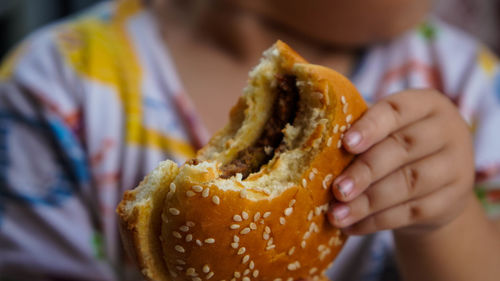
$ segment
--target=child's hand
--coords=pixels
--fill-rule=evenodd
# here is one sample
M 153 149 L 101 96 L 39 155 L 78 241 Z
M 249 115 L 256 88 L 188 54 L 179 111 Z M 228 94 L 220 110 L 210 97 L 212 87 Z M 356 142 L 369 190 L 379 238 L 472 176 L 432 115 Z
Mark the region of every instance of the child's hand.
M 446 224 L 461 214 L 467 200 L 473 193 L 474 164 L 472 142 L 467 126 L 454 105 L 442 94 L 432 90 L 408 90 L 391 96 L 379 102 L 369 109 L 347 132 L 343 141 L 345 148 L 352 153 L 359 154 L 353 162 L 333 183 L 333 193 L 339 202 L 333 202 L 329 215 L 331 223 L 345 230 L 349 234 L 364 234 L 386 229 L 397 229 L 397 233 L 414 233 L 418 231 L 430 231 Z

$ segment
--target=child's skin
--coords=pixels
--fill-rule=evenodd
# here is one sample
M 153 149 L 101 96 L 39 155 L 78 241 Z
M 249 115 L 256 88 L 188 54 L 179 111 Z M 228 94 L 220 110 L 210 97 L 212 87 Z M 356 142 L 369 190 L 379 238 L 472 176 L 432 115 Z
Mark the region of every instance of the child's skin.
M 348 131 L 344 139 L 344 148 L 359 156 L 333 183 L 332 191 L 338 201 L 332 204 L 328 217 L 332 224 L 342 228 L 349 234 L 365 234 L 388 229 L 393 230 L 398 260 L 404 280 L 436 280 L 443 281 L 498 280 L 500 273 L 500 231 L 485 215 L 473 193 L 474 163 L 472 142 L 468 127 L 453 104 L 443 95 L 431 89 L 425 90 L 408 90 L 388 97 L 372 106 Z M 188 45 L 182 46 L 172 39 L 178 30 L 186 30 L 183 21 L 172 21 L 166 24 L 167 42 L 179 67 L 181 76 L 202 118 L 207 121 L 211 132 L 224 125 L 225 118 L 220 115 L 226 113 L 240 91 L 236 86 L 219 87 L 216 81 L 228 81 L 246 76 L 246 72 L 263 50 L 278 38 L 285 40 L 315 63 L 326 65 L 348 74 L 355 62 L 355 48 L 380 40 L 394 38 L 419 23 L 428 12 L 430 1 L 416 0 L 320 0 L 314 1 L 292 0 L 211 0 L 211 7 L 218 3 L 217 9 L 199 9 L 195 18 L 225 18 L 224 25 L 213 27 L 207 22 L 187 31 L 207 33 L 208 41 L 197 41 L 196 61 L 218 56 L 219 71 L 211 74 L 203 69 L 204 65 L 192 65 L 183 72 L 183 53 Z M 207 96 L 216 101 L 219 107 L 202 107 Z M 206 75 L 211 75 L 206 85 L 199 89 L 195 87 Z M 244 14 L 244 18 L 231 16 L 235 11 Z M 159 19 L 168 22 L 167 17 L 159 13 Z
M 332 224 L 342 228 L 349 234 L 366 234 L 392 228 L 395 239 L 399 263 L 405 280 L 498 280 L 500 273 L 500 233 L 486 217 L 473 192 L 474 167 L 472 141 L 467 126 L 452 103 L 440 93 L 433 90 L 408 90 L 393 95 L 375 104 L 346 133 L 343 146 L 349 151 L 358 155 L 354 162 L 334 181 L 332 190 L 335 196 L 341 203 L 332 204 L 329 218 Z

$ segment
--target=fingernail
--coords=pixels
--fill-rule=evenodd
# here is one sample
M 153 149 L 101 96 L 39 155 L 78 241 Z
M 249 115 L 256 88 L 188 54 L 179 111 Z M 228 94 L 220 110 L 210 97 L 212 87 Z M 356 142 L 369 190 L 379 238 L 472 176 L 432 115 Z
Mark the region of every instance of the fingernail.
M 333 214 L 335 218 L 336 221 L 339 222 L 346 218 L 349 214 L 349 210 L 350 211 L 348 206 L 343 205 L 338 207 L 337 207 L 333 210 Z
M 337 184 L 337 188 L 344 198 L 347 198 L 353 189 L 354 185 L 353 180 L 349 178 L 344 178 L 338 183 Z
M 361 135 L 359 132 L 355 131 L 345 134 L 347 135 L 344 138 L 346 145 L 352 148 L 359 144 L 361 140 Z

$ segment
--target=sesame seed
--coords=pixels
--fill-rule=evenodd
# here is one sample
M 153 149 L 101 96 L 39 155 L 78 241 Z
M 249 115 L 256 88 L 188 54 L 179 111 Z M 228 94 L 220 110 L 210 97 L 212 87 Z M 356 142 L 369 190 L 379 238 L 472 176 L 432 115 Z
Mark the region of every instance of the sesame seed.
M 267 246 L 269 246 L 273 244 L 273 238 L 271 237 L 267 243 Z
M 329 137 L 327 141 L 327 147 L 330 147 L 332 143 L 332 137 Z
M 234 277 L 236 278 L 240 278 L 241 276 L 240 272 L 236 271 L 234 273 Z
M 331 239 L 330 237 L 329 244 L 331 246 L 337 246 L 341 244 L 340 238 L 339 240 L 338 237 L 332 237 Z
M 245 221 L 246 220 L 250 217 L 249 216 L 247 212 L 243 211 L 242 213 L 242 217 Z
M 315 175 L 313 172 L 310 172 L 309 175 L 309 180 L 312 181 L 314 179 Z
M 196 192 L 201 192 L 203 191 L 203 187 L 198 185 L 194 185 L 193 187 L 192 185 L 192 189 Z
M 347 103 L 346 102 L 345 96 L 341 96 L 341 103 L 343 104 Z
M 254 216 L 253 220 L 254 218 L 254 222 L 255 222 L 260 218 L 261 214 L 260 212 L 257 212 Z
M 180 211 L 178 209 L 174 208 L 169 208 L 169 212 L 173 215 L 179 215 L 180 213 Z
M 233 236 L 233 241 L 235 242 L 239 242 L 240 238 L 239 240 L 239 237 L 236 235 Z
M 264 219 L 260 219 L 259 223 L 262 224 L 264 224 Z
M 303 238 L 304 239 L 308 239 L 310 237 L 311 233 L 308 231 L 304 233 Z
M 252 271 L 254 268 L 254 262 L 252 261 L 250 261 L 249 266 L 249 267 Z
M 192 281 L 201 281 L 203 280 L 199 277 L 194 277 L 193 276 Z
M 250 272 L 250 268 L 249 270 L 248 268 L 244 270 L 243 275 L 245 276 L 249 274 Z
M 253 277 L 256 278 L 257 278 L 259 274 L 259 270 L 254 270 L 252 274 Z
M 348 116 L 347 114 L 346 121 L 348 123 L 350 123 L 352 120 L 352 116 L 350 113 Z
M 247 234 L 252 230 L 248 227 L 246 227 L 240 231 L 240 234 L 244 234 L 242 235 Z
M 284 214 L 286 216 L 290 216 L 292 214 L 293 210 L 293 208 L 291 207 L 289 207 L 285 209 Z
M 251 228 L 249 229 L 256 230 L 257 229 L 257 225 L 256 224 L 252 222 L 253 223 L 250 223 L 249 227 Z
M 233 220 L 237 222 L 241 222 L 242 220 L 241 216 L 236 214 L 236 215 L 233 216 Z
M 309 270 L 309 274 L 313 274 L 318 270 L 316 269 L 318 268 L 314 267 Z
M 303 178 L 302 181 L 302 185 L 305 189 L 307 186 L 307 182 L 305 178 Z
M 313 211 L 311 211 L 313 210 L 309 211 L 307 219 L 309 221 L 311 221 L 313 217 Z
M 216 205 L 219 205 L 220 203 L 220 198 L 216 195 L 215 194 L 212 198 L 212 202 Z
M 305 248 L 306 246 L 306 241 L 304 240 L 302 240 L 301 244 L 301 248 Z
M 250 278 L 246 276 L 242 278 L 242 281 L 250 281 Z
M 240 247 L 237 253 L 239 255 L 241 255 L 245 253 L 246 249 L 245 247 L 241 247 L 241 249 Z
M 213 277 L 214 276 L 214 272 L 210 272 L 206 275 L 206 279 L 209 279 Z
M 266 218 L 270 216 L 271 214 L 271 212 L 267 211 L 269 212 L 265 212 L 263 216 L 263 218 Z
M 195 275 L 196 274 L 196 270 L 193 268 L 191 267 L 186 270 L 186 275 L 191 276 Z
M 249 255 L 245 255 L 242 260 L 243 265 L 244 264 L 248 262 L 250 257 Z
M 174 193 L 170 191 L 167 193 L 167 199 L 171 199 L 173 197 Z
M 197 245 L 202 246 L 203 244 L 203 242 L 201 240 L 197 239 L 196 242 Z
M 292 248 L 290 248 L 289 252 L 288 250 L 288 255 L 291 256 L 294 252 L 296 248 L 295 247 L 294 245 Z
M 243 198 L 247 198 L 247 191 L 245 190 L 241 190 L 240 193 L 240 197 Z
M 284 217 L 280 217 L 279 222 L 280 220 L 280 224 L 284 225 L 286 222 L 285 218 Z
M 175 183 L 171 182 L 173 183 L 170 183 L 170 192 L 174 193 L 176 191 L 176 187 Z
M 188 197 L 192 197 L 196 195 L 193 191 L 189 190 L 187 191 L 186 192 L 186 196 Z
M 322 183 L 323 188 L 326 189 L 327 189 L 330 184 L 331 184 L 331 180 L 333 179 L 333 175 L 331 174 L 327 174 L 329 175 L 326 175 Z
M 204 198 L 207 198 L 209 195 L 209 189 L 208 187 L 204 189 L 202 193 L 202 197 Z
M 264 240 L 268 240 L 270 236 L 269 235 L 268 233 L 263 233 L 263 238 Z
M 346 104 L 348 103 L 344 104 L 343 109 L 343 113 L 346 114 L 348 110 L 348 104 Z
M 193 237 L 192 234 L 187 234 L 189 235 L 186 235 L 185 241 L 188 242 L 192 241 Z
M 318 246 L 317 250 L 320 251 L 324 251 L 326 248 L 327 247 L 323 244 L 322 244 Z
M 270 233 L 271 231 L 270 227 L 269 226 L 265 226 L 264 230 L 266 234 L 267 233 Z
M 273 245 L 268 246 L 267 245 L 266 250 L 270 250 L 275 248 L 275 247 L 274 243 Z
M 342 145 L 342 143 L 340 139 L 339 139 L 337 143 L 337 148 L 340 149 Z
M 351 124 L 347 124 L 347 128 L 348 130 L 351 126 Z
M 182 237 L 182 236 L 179 232 L 175 231 L 173 231 L 172 234 L 175 238 L 181 239 Z
M 297 269 L 295 263 L 291 263 L 289 264 L 288 264 L 287 268 L 288 270 L 293 271 Z
M 183 225 L 178 228 L 183 232 L 185 232 L 189 231 L 189 227 L 187 225 Z
M 272 281 L 282 281 L 282 279 L 281 278 L 277 278 Z
M 314 231 L 315 226 L 317 228 L 316 224 L 313 222 L 309 225 L 309 232 L 310 232 Z
M 313 166 L 312 171 L 313 173 L 318 174 L 318 172 L 317 168 L 314 168 Z
M 183 267 L 181 266 L 176 266 L 176 268 L 178 271 L 182 271 L 183 269 Z
M 231 247 L 235 249 L 237 249 L 239 247 L 239 243 L 235 242 L 233 242 L 232 244 L 231 242 Z
M 194 227 L 195 225 L 195 223 L 191 221 L 186 221 L 186 225 L 189 227 Z
M 333 133 L 336 134 L 338 133 L 339 126 L 340 125 L 336 124 L 333 129 Z
M 206 273 L 210 272 L 210 268 L 208 264 L 205 264 L 202 269 L 203 272 Z
M 315 207 L 315 215 L 318 216 L 321 214 L 321 207 Z
M 175 250 L 181 253 L 185 253 L 185 249 L 181 246 L 179 245 L 177 245 L 173 248 L 175 248 Z
M 181 265 L 185 265 L 186 264 L 183 260 L 179 259 L 176 259 L 176 262 Z
M 341 133 L 345 132 L 346 128 L 345 124 L 344 126 L 343 124 L 340 128 L 340 132 L 343 132 Z
M 208 244 L 212 244 L 215 243 L 215 239 L 213 238 L 208 238 L 203 241 Z
M 317 227 L 316 223 L 312 222 L 310 225 L 309 230 L 310 232 L 315 231 L 313 232 L 318 232 L 319 230 L 318 225 Z
M 291 207 L 297 202 L 295 201 L 297 200 L 293 199 L 289 202 L 289 205 L 287 206 Z

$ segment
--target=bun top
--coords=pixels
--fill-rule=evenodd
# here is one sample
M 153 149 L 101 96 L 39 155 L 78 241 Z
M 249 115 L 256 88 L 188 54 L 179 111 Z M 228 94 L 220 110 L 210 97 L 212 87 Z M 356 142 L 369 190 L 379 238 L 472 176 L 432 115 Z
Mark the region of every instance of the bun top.
M 198 152 L 197 157 L 178 168 L 176 164 L 167 160 L 145 178 L 135 190 L 127 192 L 117 210 L 121 219 L 121 230 L 126 245 L 146 277 L 152 280 L 262 280 L 287 281 L 302 278 L 324 279 L 323 273 L 343 246 L 346 237 L 328 223 L 324 215 L 332 198 L 329 185 L 353 157 L 341 148 L 342 133 L 366 110 L 366 105 L 352 84 L 341 75 L 325 67 L 309 64 L 286 44 L 278 40 L 264 55 L 259 65 L 250 72 L 248 85 L 236 106 L 230 111 L 230 123 L 212 138 L 206 147 Z

